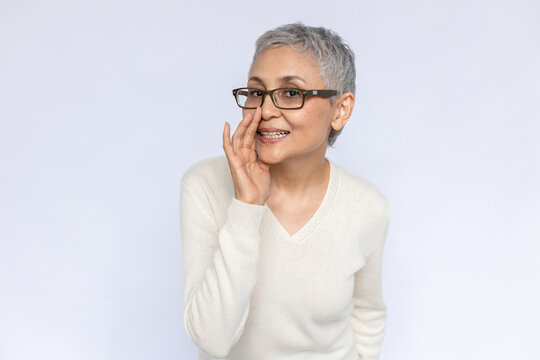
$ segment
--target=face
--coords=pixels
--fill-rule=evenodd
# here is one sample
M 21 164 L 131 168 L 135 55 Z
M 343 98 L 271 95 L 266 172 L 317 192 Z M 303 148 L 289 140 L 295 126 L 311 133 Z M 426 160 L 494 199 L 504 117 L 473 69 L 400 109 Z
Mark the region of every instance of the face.
M 330 103 L 330 99 L 314 96 L 307 96 L 303 108 L 297 109 L 280 109 L 275 107 L 270 96 L 266 96 L 262 108 L 262 116 L 256 137 L 257 150 L 260 160 L 269 164 L 274 164 L 291 159 L 308 161 L 312 158 L 323 157 L 326 150 L 328 137 L 337 109 Z M 314 58 L 310 53 L 303 53 L 295 51 L 286 45 L 266 50 L 256 59 L 251 68 L 249 75 L 248 87 L 270 90 L 283 87 L 309 89 L 307 90 L 325 89 L 325 84 Z M 256 110 L 244 109 L 244 116 L 248 112 Z M 281 133 L 289 132 L 283 136 L 275 132 Z M 271 132 L 275 134 L 263 134 Z

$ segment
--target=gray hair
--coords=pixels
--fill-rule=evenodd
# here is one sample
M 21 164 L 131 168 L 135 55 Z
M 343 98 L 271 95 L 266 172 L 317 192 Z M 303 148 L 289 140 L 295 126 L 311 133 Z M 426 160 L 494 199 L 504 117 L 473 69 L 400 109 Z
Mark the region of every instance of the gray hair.
M 354 53 L 351 48 L 347 45 L 337 33 L 327 28 L 307 26 L 298 21 L 297 23 L 284 25 L 268 31 L 259 37 L 256 42 L 256 49 L 253 58 L 253 63 L 265 50 L 284 45 L 289 46 L 296 51 L 303 52 L 309 51 L 314 55 L 316 62 L 320 69 L 326 88 L 338 90 L 338 95 L 348 92 L 355 93 L 355 80 L 356 76 L 354 60 Z M 327 145 L 332 146 L 335 142 L 342 129 L 338 130 L 331 129 Z

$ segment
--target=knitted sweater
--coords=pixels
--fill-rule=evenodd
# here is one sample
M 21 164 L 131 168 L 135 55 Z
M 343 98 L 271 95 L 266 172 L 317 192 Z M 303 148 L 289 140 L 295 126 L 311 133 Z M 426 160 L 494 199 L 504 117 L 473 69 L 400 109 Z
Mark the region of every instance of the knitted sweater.
M 188 336 L 199 348 L 199 360 L 216 359 L 241 360 L 320 360 L 366 360 L 377 359 L 386 326 L 386 312 L 381 290 L 381 267 L 383 248 L 389 217 L 389 208 L 385 197 L 369 182 L 330 161 L 330 177 L 327 191 L 317 211 L 301 229 L 292 236 L 283 228 L 268 206 L 247 204 L 235 199 L 232 179 L 226 158 L 222 156 L 199 161 L 183 175 L 181 191 L 181 219 L 185 308 L 184 325 Z

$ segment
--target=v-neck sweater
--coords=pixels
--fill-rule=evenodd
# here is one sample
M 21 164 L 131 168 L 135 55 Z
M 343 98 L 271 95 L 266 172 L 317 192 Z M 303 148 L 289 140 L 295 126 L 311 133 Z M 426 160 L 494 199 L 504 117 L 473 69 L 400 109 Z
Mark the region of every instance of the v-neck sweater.
M 325 195 L 314 215 L 294 235 L 288 233 L 267 205 L 248 204 L 235 199 L 233 182 L 226 157 L 222 156 L 198 161 L 182 176 L 181 197 L 181 225 L 184 291 L 184 326 L 189 338 L 199 347 L 199 360 L 268 360 L 272 359 L 294 360 L 305 359 L 374 360 L 378 357 L 386 326 L 386 308 L 382 297 L 381 274 L 383 249 L 390 215 L 388 203 L 384 195 L 370 182 L 330 161 L 330 175 Z

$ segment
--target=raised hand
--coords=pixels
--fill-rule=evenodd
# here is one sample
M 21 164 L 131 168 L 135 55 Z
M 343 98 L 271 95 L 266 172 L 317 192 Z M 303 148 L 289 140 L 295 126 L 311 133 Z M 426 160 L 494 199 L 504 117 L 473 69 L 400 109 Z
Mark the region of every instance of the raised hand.
M 270 194 L 270 176 L 269 165 L 264 163 L 259 160 L 256 152 L 256 143 L 255 136 L 261 117 L 262 110 L 259 106 L 255 111 L 250 111 L 241 121 L 232 137 L 232 142 L 230 136 L 230 125 L 226 121 L 223 134 L 223 146 L 229 165 L 234 183 L 235 193 L 235 198 L 243 202 L 253 204 L 263 205 Z

